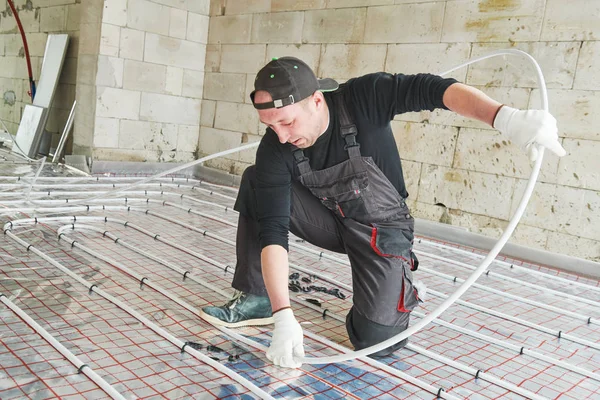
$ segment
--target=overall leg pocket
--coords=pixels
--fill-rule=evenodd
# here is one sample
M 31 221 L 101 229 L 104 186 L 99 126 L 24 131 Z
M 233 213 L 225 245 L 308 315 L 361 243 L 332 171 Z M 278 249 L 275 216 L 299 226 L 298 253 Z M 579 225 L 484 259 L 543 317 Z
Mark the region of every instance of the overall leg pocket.
M 375 252 L 377 254 L 383 257 L 400 258 L 409 263 L 410 263 L 411 257 L 412 244 L 414 239 L 414 235 L 412 231 L 409 227 L 389 226 L 382 224 L 373 224 L 371 239 L 371 246 Z
M 399 294 L 397 290 L 394 293 L 398 298 L 396 310 L 403 313 L 412 311 L 418 305 L 418 298 L 416 289 L 414 288 L 411 270 L 413 268 L 412 247 L 414 237 L 412 225 L 403 226 L 401 225 L 374 224 L 372 228 L 371 239 L 371 247 L 376 254 L 388 260 L 392 269 L 390 272 L 390 278 L 394 280 L 393 284 L 395 287 L 400 286 Z

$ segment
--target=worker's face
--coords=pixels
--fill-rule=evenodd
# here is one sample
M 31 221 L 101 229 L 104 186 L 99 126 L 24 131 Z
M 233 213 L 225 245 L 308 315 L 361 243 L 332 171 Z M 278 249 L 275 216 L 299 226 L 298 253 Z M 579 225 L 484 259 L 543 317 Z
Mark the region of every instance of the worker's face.
M 323 121 L 326 109 L 325 100 L 321 92 L 317 92 L 300 102 L 280 108 L 274 108 L 263 110 L 258 110 L 259 117 L 262 123 L 271 128 L 277 135 L 281 144 L 290 143 L 299 148 L 306 148 L 312 146 L 326 127 L 323 126 Z M 257 103 L 269 102 L 272 101 L 271 95 L 265 91 L 257 91 L 253 100 Z

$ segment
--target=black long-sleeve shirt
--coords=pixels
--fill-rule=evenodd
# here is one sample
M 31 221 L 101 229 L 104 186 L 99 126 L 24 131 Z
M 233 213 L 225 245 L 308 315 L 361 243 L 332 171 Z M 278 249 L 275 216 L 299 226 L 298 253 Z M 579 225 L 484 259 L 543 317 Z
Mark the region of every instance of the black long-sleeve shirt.
M 408 75 L 383 73 L 373 73 L 346 81 L 345 100 L 358 131 L 356 139 L 359 144 L 362 156 L 370 156 L 403 198 L 408 196 L 403 176 L 400 157 L 390 124 L 395 115 L 407 112 L 445 108 L 442 100 L 445 90 L 456 81 L 429 74 Z M 273 130 L 268 128 L 257 150 L 256 159 L 258 218 L 260 226 L 259 236 L 261 248 L 275 243 L 288 249 L 288 237 L 292 178 L 299 181 L 299 172 L 294 160 L 289 143 L 281 144 Z M 348 159 L 348 154 L 344 147 L 345 143 L 340 133 L 340 118 L 335 107 L 330 93 L 324 93 L 330 113 L 330 123 L 327 129 L 310 148 L 303 149 L 304 153 L 310 160 L 310 165 L 313 170 L 321 170 L 340 163 Z

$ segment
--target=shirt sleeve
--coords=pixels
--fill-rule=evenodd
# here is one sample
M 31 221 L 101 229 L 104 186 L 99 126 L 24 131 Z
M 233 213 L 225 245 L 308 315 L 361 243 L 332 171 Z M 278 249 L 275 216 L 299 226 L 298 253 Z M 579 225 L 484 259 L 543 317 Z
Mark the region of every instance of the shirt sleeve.
M 288 236 L 290 215 L 291 193 L 291 173 L 286 164 L 281 151 L 281 147 L 274 143 L 273 137 L 265 137 L 259 146 L 256 157 L 256 169 L 257 185 L 256 189 L 257 207 L 257 214 L 259 225 L 259 241 L 261 248 L 274 244 L 280 245 L 288 251 Z M 268 129 L 265 136 L 276 134 Z
M 443 102 L 443 95 L 448 87 L 457 82 L 455 79 L 442 77 L 430 74 L 418 74 L 412 75 L 392 74 L 380 72 L 366 75 L 354 79 L 349 82 L 351 89 L 352 102 L 356 105 L 356 109 L 366 111 L 367 117 L 373 122 L 384 125 L 394 118 L 397 114 L 427 110 L 432 111 L 438 108 L 447 109 Z

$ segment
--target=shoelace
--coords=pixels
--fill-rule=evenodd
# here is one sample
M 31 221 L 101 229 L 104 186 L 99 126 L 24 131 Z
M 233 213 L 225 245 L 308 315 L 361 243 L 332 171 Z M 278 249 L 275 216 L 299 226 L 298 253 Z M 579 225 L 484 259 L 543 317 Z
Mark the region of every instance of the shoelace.
M 234 296 L 227 306 L 230 309 L 234 309 L 236 306 L 241 300 L 244 295 L 244 293 L 240 291 L 234 294 Z

